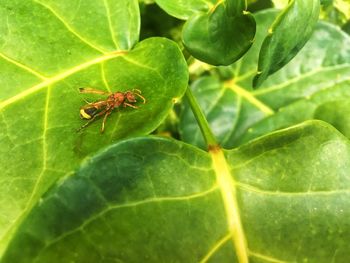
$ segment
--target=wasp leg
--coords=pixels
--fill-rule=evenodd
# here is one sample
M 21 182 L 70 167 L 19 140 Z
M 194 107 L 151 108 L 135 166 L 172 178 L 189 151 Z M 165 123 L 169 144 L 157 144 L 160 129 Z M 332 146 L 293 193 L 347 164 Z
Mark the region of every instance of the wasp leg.
M 96 89 L 90 88 L 79 88 L 79 92 L 82 93 L 100 94 L 103 95 L 109 95 L 112 93 Z
M 97 117 L 101 116 L 110 110 L 110 108 L 108 108 L 95 115 L 86 123 L 78 129 L 77 128 L 77 132 L 81 131 L 84 128 L 91 124 L 96 118 Z
M 104 117 L 103 120 L 101 130 L 100 132 L 103 133 L 104 132 L 105 124 L 106 121 L 108 116 L 110 115 L 113 109 L 112 107 L 110 110 L 106 112 Z
M 96 114 L 95 116 L 94 116 L 86 123 L 78 129 L 77 128 L 77 132 L 81 131 L 83 129 L 93 122 L 97 116 Z
M 129 103 L 124 102 L 123 105 L 124 107 L 128 106 L 133 108 L 138 109 L 138 107 Z

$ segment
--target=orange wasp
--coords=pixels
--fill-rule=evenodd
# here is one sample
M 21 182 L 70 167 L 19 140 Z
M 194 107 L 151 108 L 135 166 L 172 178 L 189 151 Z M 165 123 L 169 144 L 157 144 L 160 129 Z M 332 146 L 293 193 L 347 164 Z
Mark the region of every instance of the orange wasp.
M 80 115 L 82 119 L 90 120 L 76 131 L 80 131 L 94 121 L 97 117 L 104 116 L 101 129 L 101 133 L 105 132 L 104 131 L 105 123 L 107 118 L 112 112 L 114 108 L 118 108 L 122 105 L 125 107 L 131 107 L 136 109 L 139 107 L 132 104 L 137 102 L 136 98 L 138 97 L 142 99 L 144 104 L 147 100 L 141 95 L 141 91 L 137 89 L 133 89 L 132 91 L 119 92 L 121 91 L 113 92 L 107 92 L 95 89 L 89 88 L 79 88 L 79 92 L 82 93 L 98 94 L 103 95 L 109 95 L 105 100 L 101 100 L 91 103 L 87 102 L 88 104 L 80 108 Z

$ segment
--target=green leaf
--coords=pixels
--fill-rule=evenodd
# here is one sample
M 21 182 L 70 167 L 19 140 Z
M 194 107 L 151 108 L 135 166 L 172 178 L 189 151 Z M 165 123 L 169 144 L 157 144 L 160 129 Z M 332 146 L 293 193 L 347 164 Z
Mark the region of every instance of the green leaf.
M 256 40 L 251 48 L 241 60 L 229 67 L 223 67 L 219 68 L 220 75 L 225 75 L 223 80 L 220 76 L 210 76 L 198 80 L 192 85 L 192 89 L 207 117 L 208 121 L 220 143 L 223 147 L 230 148 L 239 145 L 275 130 L 291 126 L 306 120 L 313 119 L 318 106 L 331 101 L 350 98 L 349 82 L 350 76 L 350 38 L 338 28 L 324 22 L 318 23 L 309 41 L 296 57 L 283 68 L 271 76 L 264 82 L 259 90 L 251 90 L 252 77 L 256 70 L 256 64 L 261 44 L 264 38 L 264 34 L 278 13 L 272 10 L 268 10 L 256 14 L 257 28 Z M 203 147 L 204 143 L 202 136 L 188 105 L 185 105 L 180 120 L 180 132 L 183 140 L 192 144 Z
M 106 149 L 94 157 L 87 159 L 75 175 L 67 177 L 52 188 L 33 209 L 14 237 L 3 259 L 2 263 L 13 262 L 135 262 L 249 262 L 272 262 L 308 262 L 312 263 L 349 262 L 350 229 L 348 222 L 350 214 L 350 142 L 330 126 L 322 122 L 313 121 L 266 136 L 235 150 L 225 151 L 225 157 L 221 150 L 208 153 L 177 141 L 153 137 L 133 139 L 121 142 Z
M 185 20 L 189 19 L 192 15 L 197 14 L 200 12 L 207 12 L 213 8 L 218 1 L 216 0 L 188 0 L 184 1 L 180 0 L 155 0 L 156 3 L 164 10 L 169 14 L 177 18 Z
M 234 10 L 231 14 L 223 3 L 218 5 L 207 13 L 199 13 L 191 17 L 185 24 L 183 30 L 183 41 L 185 46 L 194 57 L 200 60 L 213 65 L 227 65 L 231 64 L 243 56 L 252 45 L 255 34 L 255 21 L 252 15 L 242 10 Z
M 136 6 L 134 1 L 81 1 L 81 6 L 71 1 L 36 2 L 32 1 L 10 1 L 2 2 L 0 9 L 0 41 L 0 68 L 1 72 L 0 87 L 0 165 L 1 169 L 0 200 L 0 255 L 18 225 L 41 195 L 59 178 L 72 172 L 84 157 L 119 139 L 131 136 L 147 134 L 155 129 L 165 118 L 172 108 L 173 102 L 184 94 L 188 80 L 187 66 L 179 47 L 172 41 L 162 38 L 150 38 L 135 45 L 130 51 L 120 51 L 114 44 L 112 30 L 117 23 L 120 27 L 115 31 L 124 33 L 115 35 L 118 45 L 124 48 L 133 46 L 137 39 L 135 31 L 138 27 Z M 105 98 L 105 96 L 81 95 L 77 90 L 82 87 L 91 87 L 103 90 L 124 91 L 139 88 L 147 101 L 146 104 L 138 103 L 139 109 L 123 108 L 114 111 L 107 120 L 105 133 L 100 135 L 101 118 L 79 133 L 75 131 L 86 122 L 79 118 L 79 108 L 85 104 L 83 98 L 91 101 Z M 108 4 L 118 11 L 108 12 L 104 4 Z M 77 18 L 73 17 L 74 10 L 77 14 Z M 97 15 L 87 15 L 92 12 Z
M 347 23 L 347 22 L 350 18 L 350 2 L 347 0 L 337 0 L 331 1 L 333 0 L 330 1 L 325 3 L 324 2 L 321 10 L 320 17 L 324 20 L 340 26 L 342 26 Z M 322 6 L 322 1 L 321 4 Z
M 169 14 L 181 19 L 187 20 L 184 26 L 182 35 L 184 44 L 193 57 L 213 65 L 228 65 L 233 63 L 246 53 L 251 46 L 254 38 L 256 25 L 253 16 L 249 13 L 245 11 L 246 7 L 246 0 L 240 0 L 219 1 L 211 0 L 191 0 L 187 1 L 177 0 L 156 0 L 156 3 Z
M 273 3 L 276 8 L 281 9 L 287 6 L 289 0 L 272 0 Z
M 234 16 L 241 15 L 243 10 L 246 10 L 247 8 L 247 1 L 245 0 L 225 0 L 225 4 L 227 12 L 227 16 Z
M 253 87 L 259 87 L 266 78 L 284 66 L 299 52 L 309 39 L 314 29 L 314 27 L 318 19 L 320 8 L 320 4 L 319 0 L 291 0 L 286 8 L 276 19 L 271 27 L 268 31 L 268 35 L 265 39 L 262 45 L 259 56 L 258 72 L 253 82 Z

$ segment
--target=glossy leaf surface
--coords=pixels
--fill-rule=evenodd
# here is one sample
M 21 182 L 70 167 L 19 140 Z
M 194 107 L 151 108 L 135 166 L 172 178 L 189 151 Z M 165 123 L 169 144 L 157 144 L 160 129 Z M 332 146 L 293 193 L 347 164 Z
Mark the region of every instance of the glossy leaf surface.
M 218 5 L 207 13 L 200 13 L 191 17 L 184 26 L 183 31 L 183 41 L 185 46 L 188 50 L 195 58 L 213 65 L 230 65 L 241 57 L 251 47 L 255 34 L 255 21 L 252 15 L 248 13 L 243 13 L 243 9 L 239 10 L 234 10 L 227 8 L 223 3 Z
M 187 1 L 179 0 L 155 0 L 156 3 L 164 10 L 170 15 L 180 19 L 186 20 L 190 18 L 191 16 L 200 12 L 206 12 L 213 8 L 217 2 L 217 0 L 185 0 Z
M 245 56 L 241 60 L 229 67 L 220 68 L 220 74 L 225 73 L 225 79 L 215 76 L 208 76 L 198 80 L 192 86 L 194 93 L 202 107 L 215 134 L 222 146 L 229 148 L 239 145 L 272 131 L 290 126 L 315 117 L 315 110 L 324 103 L 340 99 L 350 98 L 349 88 L 350 72 L 350 37 L 337 28 L 327 23 L 318 23 L 308 43 L 290 63 L 269 77 L 262 85 L 260 89 L 255 91 L 251 88 L 252 78 L 256 71 L 259 49 L 264 38 L 264 34 L 277 15 L 277 11 L 270 10 L 256 14 L 257 26 L 257 34 L 255 43 Z M 187 105 L 182 112 L 180 127 L 181 135 L 185 141 L 205 148 L 201 133 Z
M 19 229 L 3 259 L 3 263 L 12 262 L 118 262 L 239 262 L 274 262 L 296 262 L 339 263 L 349 261 L 350 228 L 348 222 L 350 214 L 350 142 L 332 127 L 322 122 L 314 121 L 271 134 L 237 149 L 225 152 L 226 158 L 218 152 L 207 153 L 188 145 L 172 140 L 157 138 L 139 138 L 118 143 L 86 161 L 75 175 L 65 178 L 50 190 L 40 201 Z M 239 214 L 242 225 L 240 230 L 236 220 L 231 221 L 233 214 Z M 242 250 L 247 250 L 247 258 L 242 258 Z M 240 251 L 235 248 L 237 242 L 242 244 Z
M 231 64 L 240 58 L 251 47 L 255 34 L 256 25 L 253 16 L 249 13 L 245 11 L 246 7 L 246 0 L 240 0 L 219 1 L 209 0 L 202 1 L 194 0 L 184 1 L 180 0 L 156 0 L 158 5 L 171 15 L 181 19 L 187 20 L 184 26 L 182 36 L 185 47 L 194 57 L 200 60 L 213 65 L 227 65 Z
M 151 38 L 137 44 L 139 23 L 137 1 L 14 1 L 2 1 L 0 9 L 0 75 L 0 165 L 2 169 L 0 177 L 0 254 L 12 236 L 13 231 L 40 196 L 59 178 L 72 172 L 86 155 L 93 153 L 106 145 L 125 137 L 146 134 L 155 129 L 167 115 L 173 104 L 173 100 L 182 96 L 186 88 L 188 80 L 187 65 L 177 45 L 172 41 L 162 38 Z M 101 118 L 79 133 L 75 132 L 86 122 L 79 118 L 79 109 L 86 103 L 83 99 L 90 101 L 103 99 L 107 97 L 78 93 L 80 87 L 90 87 L 107 91 L 124 91 L 139 88 L 147 101 L 145 105 L 138 101 L 139 109 L 123 108 L 115 110 L 107 120 L 105 134 L 100 134 Z M 133 48 L 125 52 L 119 49 Z M 89 15 L 93 9 L 96 16 Z
M 268 35 L 264 40 L 259 55 L 258 72 L 253 81 L 253 87 L 259 87 L 266 78 L 284 66 L 299 52 L 309 39 L 313 31 L 319 16 L 320 6 L 319 0 L 291 0 L 286 8 L 276 19 L 268 31 Z

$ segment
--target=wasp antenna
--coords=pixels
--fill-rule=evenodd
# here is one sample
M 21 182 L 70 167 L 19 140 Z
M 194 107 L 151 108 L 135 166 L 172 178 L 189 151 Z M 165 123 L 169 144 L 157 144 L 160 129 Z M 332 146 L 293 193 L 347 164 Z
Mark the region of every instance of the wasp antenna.
M 134 94 L 136 90 L 136 94 L 137 93 L 141 94 L 142 93 L 141 90 L 137 89 L 133 89 Z
M 143 100 L 143 104 L 147 103 L 146 102 L 146 99 L 141 95 L 137 93 L 134 93 L 135 95 L 139 97 Z

